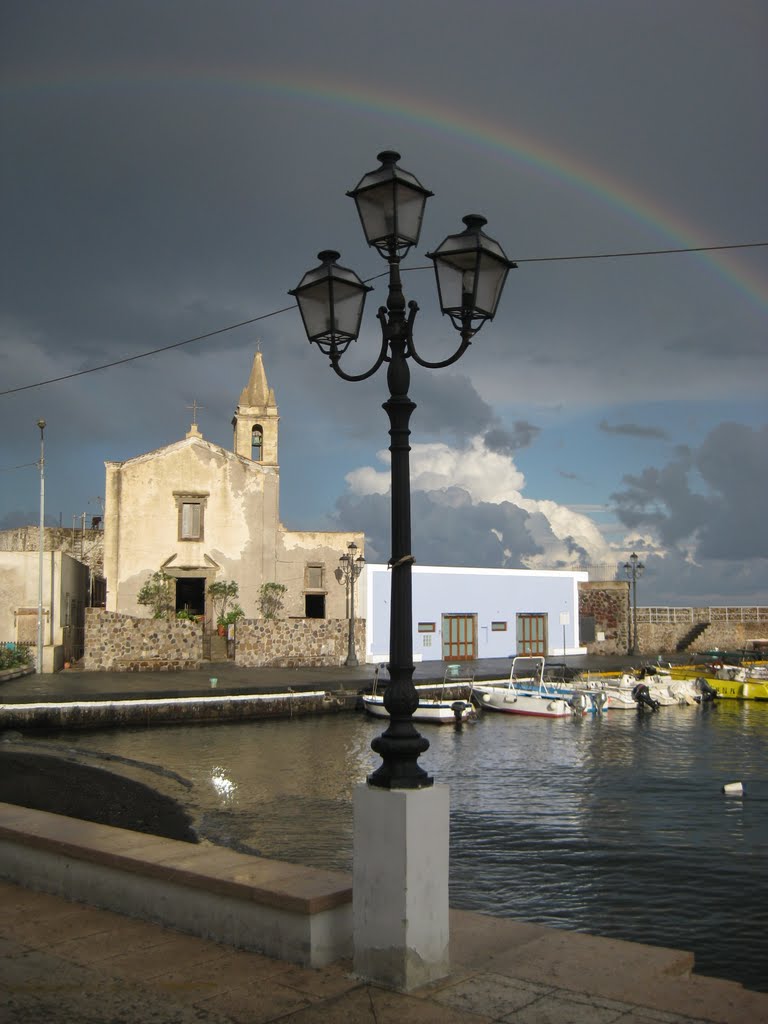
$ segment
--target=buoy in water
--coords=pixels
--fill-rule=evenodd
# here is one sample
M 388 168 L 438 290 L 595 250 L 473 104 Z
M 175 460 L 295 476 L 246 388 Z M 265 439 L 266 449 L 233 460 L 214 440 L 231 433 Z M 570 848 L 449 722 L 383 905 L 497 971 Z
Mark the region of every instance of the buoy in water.
M 744 792 L 744 788 L 742 782 L 735 782 L 733 783 L 728 783 L 724 785 L 722 790 L 725 795 L 741 796 Z

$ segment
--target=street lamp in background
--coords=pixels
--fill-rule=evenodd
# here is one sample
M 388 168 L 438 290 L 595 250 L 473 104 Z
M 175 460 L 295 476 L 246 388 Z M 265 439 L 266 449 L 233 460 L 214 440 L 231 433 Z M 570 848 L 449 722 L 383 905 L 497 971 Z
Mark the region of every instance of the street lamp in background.
M 340 556 L 339 561 L 340 582 L 346 586 L 347 604 L 349 619 L 348 653 L 345 665 L 353 667 L 359 665 L 355 650 L 354 626 L 355 620 L 355 583 L 362 571 L 365 561 L 362 555 L 355 557 L 358 550 L 357 545 L 353 542 L 349 542 L 347 546 L 347 553 Z
M 44 646 L 43 637 L 44 632 L 43 619 L 43 583 L 44 561 L 44 509 L 45 503 L 44 480 L 44 434 L 46 422 L 43 418 L 36 422 L 40 432 L 40 456 L 39 463 L 40 485 L 39 551 L 38 578 L 38 604 L 37 627 L 37 648 L 36 671 L 41 674 L 43 670 L 43 650 Z
M 645 567 L 643 563 L 639 560 L 639 556 L 633 552 L 629 559 L 624 565 L 624 569 L 627 580 L 631 582 L 632 598 L 632 624 L 630 640 L 630 654 L 634 655 L 638 654 L 637 604 L 637 580 L 642 574 Z
M 354 793 L 353 916 L 354 969 L 361 977 L 406 991 L 448 974 L 448 864 L 449 798 L 447 785 L 433 786 L 433 780 L 417 762 L 430 745 L 412 725 L 418 699 L 413 682 L 412 570 L 409 421 L 415 406 L 408 394 L 410 381 L 409 358 L 425 368 L 447 368 L 464 354 L 480 327 L 494 317 L 509 270 L 513 267 L 498 243 L 484 233 L 485 218 L 475 214 L 464 217 L 464 230 L 447 237 L 429 256 L 434 265 L 440 306 L 460 335 L 460 344 L 448 358 L 428 362 L 417 353 L 412 330 L 419 306 L 403 296 L 399 262 L 418 243 L 426 201 L 432 194 L 413 175 L 398 166 L 399 153 L 385 150 L 379 154 L 380 167 L 364 176 L 348 194 L 355 202 L 366 240 L 389 265 L 388 302 L 377 311 L 382 341 L 372 366 L 365 373 L 349 374 L 339 364 L 349 345 L 359 337 L 366 293 L 371 290 L 353 271 L 338 264 L 339 253 L 329 249 L 319 253 L 320 266 L 307 272 L 291 294 L 296 298 L 308 339 L 329 357 L 332 370 L 345 381 L 366 381 L 386 363 L 389 398 L 382 405 L 389 418 L 391 465 L 391 582 L 388 681 L 383 702 L 390 719 L 387 730 L 370 744 L 383 762 Z
M 426 201 L 432 195 L 413 175 L 398 166 L 399 154 L 386 150 L 378 155 L 381 166 L 363 177 L 356 188 L 346 194 L 355 200 L 366 240 L 389 264 L 388 302 L 376 313 L 381 327 L 381 346 L 373 366 L 362 374 L 348 374 L 339 366 L 342 355 L 359 334 L 366 293 L 371 290 L 353 271 L 337 264 L 339 253 L 330 249 L 319 253 L 320 266 L 306 273 L 297 287 L 289 292 L 296 298 L 309 341 L 329 356 L 332 369 L 342 379 L 353 382 L 367 380 L 386 362 L 389 399 L 382 405 L 389 417 L 391 445 L 391 578 L 389 676 L 384 702 L 391 720 L 388 729 L 371 744 L 384 762 L 368 779 L 371 785 L 386 788 L 419 788 L 432 785 L 432 780 L 416 761 L 430 744 L 413 727 L 412 716 L 418 704 L 413 681 L 411 542 L 409 447 L 409 419 L 416 406 L 408 396 L 410 377 L 408 358 L 427 368 L 446 368 L 462 356 L 485 321 L 493 319 L 509 269 L 513 267 L 499 244 L 483 232 L 486 219 L 478 215 L 465 216 L 463 231 L 446 238 L 429 257 L 434 264 L 441 309 L 459 333 L 461 343 L 450 357 L 436 362 L 424 360 L 417 352 L 412 334 L 418 303 L 404 299 L 399 268 L 402 258 L 418 243 Z

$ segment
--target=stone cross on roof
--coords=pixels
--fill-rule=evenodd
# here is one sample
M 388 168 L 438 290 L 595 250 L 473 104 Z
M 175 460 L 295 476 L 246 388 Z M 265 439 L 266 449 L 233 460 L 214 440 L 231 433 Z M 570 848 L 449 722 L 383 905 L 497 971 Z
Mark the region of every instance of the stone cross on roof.
M 198 404 L 194 399 L 192 405 L 185 407 L 192 410 L 193 414 L 191 427 L 186 436 L 188 437 L 193 436 L 201 436 L 197 424 L 197 416 L 198 410 L 204 408 L 202 405 Z

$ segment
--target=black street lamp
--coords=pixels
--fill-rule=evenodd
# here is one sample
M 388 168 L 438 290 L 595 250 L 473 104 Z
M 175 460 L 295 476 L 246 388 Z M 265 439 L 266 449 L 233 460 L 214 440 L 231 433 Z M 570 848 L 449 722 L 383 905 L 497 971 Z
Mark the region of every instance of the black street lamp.
M 639 556 L 633 552 L 629 559 L 624 565 L 624 569 L 627 580 L 631 582 L 632 594 L 632 620 L 630 638 L 630 654 L 634 655 L 638 654 L 637 604 L 637 580 L 642 574 L 645 567 L 643 563 L 639 560 Z
M 449 237 L 429 256 L 434 263 L 441 309 L 460 333 L 461 342 L 451 357 L 435 362 L 422 359 L 414 346 L 413 329 L 418 303 L 404 299 L 399 268 L 400 260 L 418 242 L 426 201 L 432 195 L 413 175 L 398 166 L 399 154 L 387 150 L 377 156 L 382 166 L 364 176 L 355 189 L 347 193 L 355 201 L 368 245 L 374 247 L 390 266 L 387 304 L 378 310 L 382 339 L 378 356 L 369 371 L 352 376 L 340 368 L 340 358 L 359 333 L 366 293 L 371 289 L 352 271 L 337 265 L 338 253 L 327 249 L 318 255 L 322 265 L 304 275 L 298 286 L 289 293 L 296 298 L 308 338 L 329 356 L 334 373 L 346 381 L 362 381 L 372 376 L 386 361 L 389 397 L 383 406 L 390 420 L 391 484 L 391 578 L 389 679 L 384 700 L 390 719 L 388 729 L 370 745 L 382 758 L 381 766 L 367 778 L 370 785 L 394 790 L 431 787 L 433 780 L 416 762 L 430 744 L 416 730 L 411 719 L 419 703 L 413 682 L 411 539 L 409 447 L 409 420 L 415 406 L 408 394 L 410 379 L 408 358 L 427 368 L 447 367 L 461 357 L 484 322 L 494 317 L 508 271 L 516 265 L 507 259 L 500 245 L 482 231 L 486 219 L 473 214 L 464 218 L 465 231 Z
M 346 585 L 347 605 L 349 617 L 348 654 L 345 662 L 347 666 L 354 667 L 359 664 L 355 650 L 354 630 L 355 614 L 355 583 L 361 573 L 365 563 L 364 555 L 355 556 L 358 550 L 357 546 L 353 541 L 347 544 L 347 552 L 339 557 L 339 582 Z

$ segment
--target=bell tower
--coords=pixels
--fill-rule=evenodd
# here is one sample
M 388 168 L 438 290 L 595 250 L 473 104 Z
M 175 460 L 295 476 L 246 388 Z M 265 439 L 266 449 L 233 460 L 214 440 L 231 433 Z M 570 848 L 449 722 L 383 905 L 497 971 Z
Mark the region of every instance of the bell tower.
M 248 383 L 242 391 L 232 424 L 234 429 L 234 438 L 233 447 L 236 454 L 268 466 L 278 466 L 278 430 L 279 416 L 273 389 L 268 386 L 261 351 L 256 351 Z

